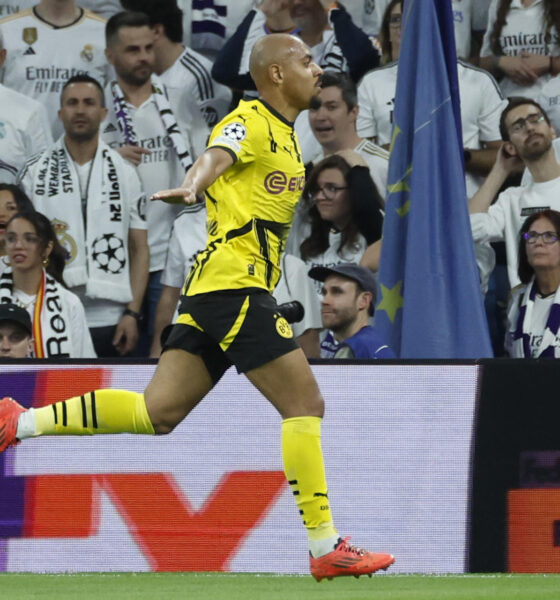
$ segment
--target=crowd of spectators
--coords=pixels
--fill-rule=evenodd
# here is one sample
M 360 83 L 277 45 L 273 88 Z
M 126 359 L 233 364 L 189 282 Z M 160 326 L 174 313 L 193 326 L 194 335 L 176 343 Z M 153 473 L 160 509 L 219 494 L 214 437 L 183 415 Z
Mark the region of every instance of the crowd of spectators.
M 207 220 L 203 201 L 187 208 L 148 200 L 154 192 L 179 186 L 189 165 L 202 153 L 212 128 L 241 100 L 254 97 L 256 87 L 249 73 L 249 55 L 258 38 L 281 31 L 301 37 L 324 72 L 317 100 L 294 122 L 307 175 L 282 264 L 283 276 L 274 295 L 279 304 L 296 301 L 304 305 L 304 318 L 292 328 L 307 357 L 357 357 L 363 342 L 343 344 L 345 337 L 375 341 L 381 350 L 366 355 L 385 359 L 393 355 L 376 336 L 373 318 L 375 272 L 379 262 L 404 0 L 213 0 L 203 3 L 187 0 L 0 0 L 0 357 L 158 357 L 168 328 L 176 316 L 182 284 L 198 252 L 205 247 Z M 549 316 L 558 304 L 560 229 L 560 143 L 554 137 L 560 125 L 560 7 L 556 0 L 452 0 L 456 44 L 467 193 L 482 294 L 493 300 L 487 311 L 496 355 L 553 356 L 560 346 L 556 333 L 560 320 Z

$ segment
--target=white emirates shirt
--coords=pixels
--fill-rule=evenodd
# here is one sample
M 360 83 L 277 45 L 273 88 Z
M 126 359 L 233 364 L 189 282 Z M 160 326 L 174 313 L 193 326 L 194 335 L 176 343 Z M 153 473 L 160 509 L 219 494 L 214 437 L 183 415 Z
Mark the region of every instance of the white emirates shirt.
M 536 0 L 530 7 L 525 7 L 520 0 L 512 0 L 506 20 L 499 37 L 500 42 L 504 56 L 518 56 L 524 51 L 544 55 L 560 56 L 560 47 L 558 41 L 558 33 L 554 27 L 551 30 L 552 39 L 551 43 L 546 42 L 546 28 L 544 14 L 544 0 Z M 523 96 L 536 99 L 542 87 L 551 77 L 550 72 L 540 76 L 535 84 L 525 86 L 515 83 L 507 77 L 503 78 L 500 83 L 504 96 Z M 490 37 L 496 18 L 499 0 L 492 0 L 489 10 L 487 27 L 484 37 L 480 55 L 482 57 L 493 56 Z
M 180 205 L 173 205 L 160 201 L 150 201 L 149 199 L 155 192 L 180 186 L 184 178 L 185 172 L 162 121 L 154 97 L 150 96 L 139 108 L 127 103 L 128 110 L 140 145 L 151 152 L 142 156 L 142 161 L 136 169 L 148 200 L 146 211 L 148 231 L 148 243 L 150 250 L 150 272 L 163 270 L 173 221 L 182 208 Z M 204 150 L 208 134 L 208 129 L 199 111 L 188 92 L 180 92 L 167 89 L 169 102 L 178 126 L 185 139 L 186 145 L 194 161 Z M 100 129 L 103 140 L 113 148 L 118 149 L 124 142 L 118 128 L 113 99 L 109 84 L 105 91 L 106 102 L 109 112 Z
M 46 108 L 54 139 L 58 138 L 63 132 L 63 127 L 58 117 L 62 87 L 67 80 L 74 75 L 85 74 L 92 76 L 104 85 L 108 79 L 109 67 L 105 57 L 105 20 L 89 11 L 83 10 L 81 16 L 73 23 L 64 27 L 55 27 L 40 19 L 33 9 L 28 9 L 15 15 L 1 20 L 0 27 L 4 40 L 4 46 L 7 51 L 6 61 L 1 71 L 1 78 L 3 84 L 39 101 Z
M 15 183 L 18 172 L 22 169 L 29 157 L 42 152 L 53 142 L 50 127 L 45 109 L 40 103 L 0 84 L 0 183 Z

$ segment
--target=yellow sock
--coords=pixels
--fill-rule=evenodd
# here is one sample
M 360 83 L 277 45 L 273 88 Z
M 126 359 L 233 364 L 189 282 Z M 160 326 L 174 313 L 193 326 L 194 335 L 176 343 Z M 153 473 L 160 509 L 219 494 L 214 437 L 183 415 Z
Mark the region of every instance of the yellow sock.
M 155 434 L 154 430 L 147 412 L 143 394 L 122 390 L 107 390 L 99 390 L 50 405 L 35 410 L 36 431 L 35 435 L 85 435 L 119 433 L 127 432 L 141 434 Z
M 282 423 L 282 452 L 285 474 L 293 492 L 296 503 L 310 539 L 322 539 L 338 536 L 332 520 L 327 494 L 327 489 L 323 458 L 321 447 L 321 418 L 308 416 L 285 419 Z

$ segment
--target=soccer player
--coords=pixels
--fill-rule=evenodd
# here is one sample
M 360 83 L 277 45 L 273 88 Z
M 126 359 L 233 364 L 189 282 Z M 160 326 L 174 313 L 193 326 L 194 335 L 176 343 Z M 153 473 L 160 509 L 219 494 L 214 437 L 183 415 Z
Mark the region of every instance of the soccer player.
M 206 249 L 198 255 L 184 286 L 180 316 L 168 339 L 153 378 L 143 394 L 119 390 L 99 390 L 42 408 L 26 411 L 11 398 L 0 401 L 0 451 L 24 438 L 40 435 L 110 433 L 126 432 L 150 434 L 168 434 L 208 393 L 231 364 L 237 366 L 282 415 L 282 451 L 285 473 L 309 536 L 311 574 L 318 580 L 344 575 L 358 576 L 389 567 L 394 561 L 392 554 L 370 553 L 349 545 L 346 539 L 339 539 L 330 512 L 320 439 L 320 427 L 324 406 L 320 391 L 301 349 L 296 346 L 289 324 L 275 311 L 276 304 L 270 293 L 280 276 L 278 264 L 303 182 L 304 169 L 292 121 L 317 92 L 320 69 L 313 61 L 308 47 L 298 38 L 276 33 L 258 40 L 251 56 L 251 73 L 260 90 L 260 99 L 243 103 L 215 127 L 207 149 L 188 171 L 181 188 L 158 193 L 156 198 L 191 204 L 205 191 L 209 223 L 209 237 Z

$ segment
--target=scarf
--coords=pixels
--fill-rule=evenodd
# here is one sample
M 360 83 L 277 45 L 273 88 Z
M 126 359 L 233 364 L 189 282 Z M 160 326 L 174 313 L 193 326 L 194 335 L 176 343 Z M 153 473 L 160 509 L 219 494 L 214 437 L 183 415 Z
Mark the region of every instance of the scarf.
M 110 148 L 100 140 L 91 168 L 86 190 L 81 190 L 78 173 L 61 137 L 39 159 L 34 180 L 32 198 L 35 208 L 49 217 L 60 242 L 67 252 L 64 280 L 69 287 L 85 285 L 87 297 L 100 298 L 126 303 L 132 299 L 128 263 L 128 233 L 123 226 L 123 201 L 120 181 L 125 181 L 125 175 L 119 162 L 115 162 Z
M 513 356 L 531 358 L 531 347 L 530 343 L 531 335 L 531 326 L 534 303 L 537 292 L 537 285 L 534 277 L 529 283 L 521 298 L 517 320 L 512 344 L 513 352 Z M 551 358 L 560 357 L 560 347 L 555 346 L 555 341 L 560 325 L 560 286 L 555 294 L 553 303 L 551 307 L 539 349 L 538 356 Z
M 65 314 L 64 301 L 60 293 L 61 285 L 44 270 L 39 287 L 33 311 L 30 315 L 32 320 L 32 332 L 34 340 L 34 358 L 46 358 L 55 357 L 59 358 L 71 356 L 70 323 L 69 315 Z M 0 277 L 0 303 L 10 303 L 15 301 L 13 297 L 13 277 L 11 268 L 7 268 Z
M 165 92 L 165 88 L 157 76 L 151 75 L 152 89 L 152 93 L 164 127 L 171 141 L 173 147 L 185 171 L 189 169 L 193 162 L 182 133 L 181 133 Z M 112 81 L 111 87 L 117 123 L 126 145 L 138 146 L 138 139 L 134 127 L 133 120 L 131 116 L 122 90 L 116 81 Z

